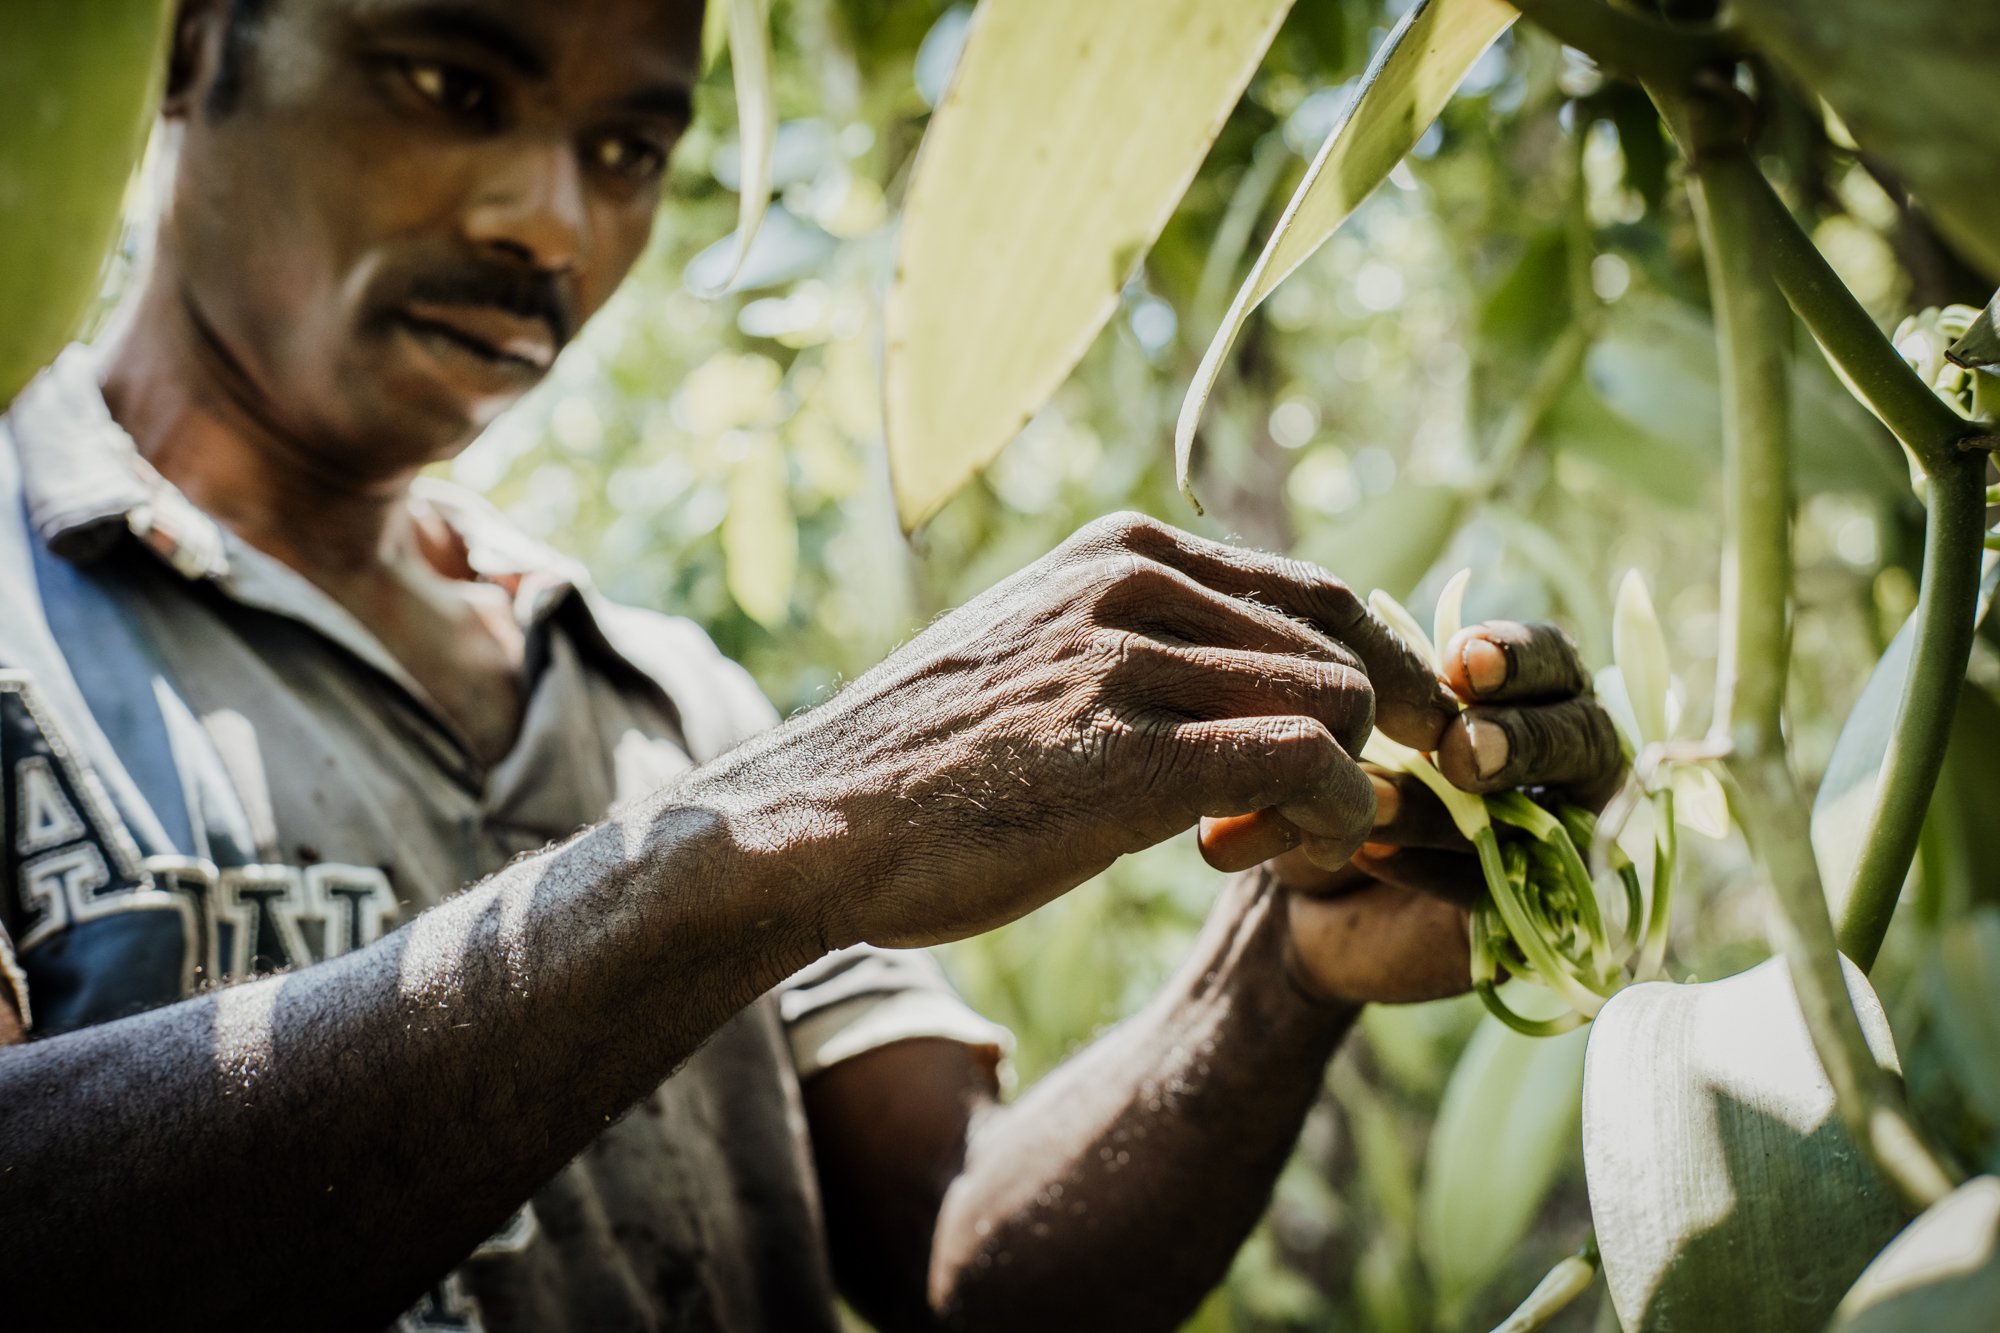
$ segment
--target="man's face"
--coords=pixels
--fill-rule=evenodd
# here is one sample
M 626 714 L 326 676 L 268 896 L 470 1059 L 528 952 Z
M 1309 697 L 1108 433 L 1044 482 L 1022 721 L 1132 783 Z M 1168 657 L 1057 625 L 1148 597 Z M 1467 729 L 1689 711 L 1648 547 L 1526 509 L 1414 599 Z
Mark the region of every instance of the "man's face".
M 612 293 L 648 241 L 667 154 L 684 128 L 700 50 L 700 0 L 271 0 L 236 68 L 212 58 L 187 96 L 181 158 L 164 236 L 199 330 L 240 371 L 257 413 L 324 463 L 389 474 L 451 455 L 544 375 L 561 347 Z

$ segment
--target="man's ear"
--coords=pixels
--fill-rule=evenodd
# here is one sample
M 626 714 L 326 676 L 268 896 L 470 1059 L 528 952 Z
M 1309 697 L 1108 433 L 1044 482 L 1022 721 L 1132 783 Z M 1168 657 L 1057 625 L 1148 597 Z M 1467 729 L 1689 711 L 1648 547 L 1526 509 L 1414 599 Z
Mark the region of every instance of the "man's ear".
M 208 92 L 222 63 L 232 0 L 181 0 L 176 13 L 161 113 L 167 119 L 185 118 Z

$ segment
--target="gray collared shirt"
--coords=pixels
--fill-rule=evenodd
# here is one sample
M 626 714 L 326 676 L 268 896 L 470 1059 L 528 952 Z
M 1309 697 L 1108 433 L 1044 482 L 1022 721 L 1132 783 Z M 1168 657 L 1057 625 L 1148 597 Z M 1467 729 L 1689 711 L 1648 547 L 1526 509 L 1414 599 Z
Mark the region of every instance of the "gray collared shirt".
M 295 571 L 239 540 L 150 468 L 104 406 L 93 351 L 75 346 L 18 398 L 0 427 L 0 764 L 8 823 L 0 907 L 0 971 L 34 1032 L 57 1032 L 179 997 L 204 984 L 323 959 L 368 943 L 517 855 L 567 835 L 775 720 L 757 688 L 688 621 L 609 604 L 577 566 L 518 533 L 474 496 L 431 482 L 418 492 L 463 539 L 474 571 L 508 591 L 528 642 L 523 725 L 510 753 L 483 764 L 369 629 Z M 860 950 L 831 957 L 735 1018 L 637 1112 L 613 1126 L 509 1225 L 403 1319 L 404 1328 L 831 1330 L 836 1327 L 798 1081 L 821 1066 L 909 1036 L 945 1036 L 999 1053 L 1006 1036 L 963 1006 L 926 956 Z

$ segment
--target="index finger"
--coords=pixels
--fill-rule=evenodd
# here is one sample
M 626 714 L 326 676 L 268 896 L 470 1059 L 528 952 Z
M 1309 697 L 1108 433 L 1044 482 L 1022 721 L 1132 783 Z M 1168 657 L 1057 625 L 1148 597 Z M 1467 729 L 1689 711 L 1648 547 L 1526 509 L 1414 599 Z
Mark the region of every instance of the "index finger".
M 1442 671 L 1449 686 L 1469 703 L 1553 701 L 1589 693 L 1592 682 L 1574 643 L 1563 629 L 1551 624 L 1498 620 L 1470 626 L 1458 632 L 1448 644 L 1440 645 Z
M 1404 745 L 1432 750 L 1456 711 L 1431 665 L 1372 611 L 1363 599 L 1330 572 L 1310 563 L 1216 543 L 1161 525 L 1133 529 L 1130 539 L 1135 552 L 1173 568 L 1219 592 L 1277 608 L 1308 623 L 1342 642 L 1359 659 L 1375 693 L 1377 728 Z

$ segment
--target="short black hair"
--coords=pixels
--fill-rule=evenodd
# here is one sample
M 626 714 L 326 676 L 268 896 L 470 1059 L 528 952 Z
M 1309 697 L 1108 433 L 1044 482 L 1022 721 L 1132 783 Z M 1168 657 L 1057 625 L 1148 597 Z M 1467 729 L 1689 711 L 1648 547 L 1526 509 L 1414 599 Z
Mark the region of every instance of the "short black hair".
M 230 9 L 226 22 L 219 68 L 207 102 L 209 113 L 218 116 L 227 115 L 238 106 L 244 87 L 244 67 L 269 8 L 269 0 L 230 0 Z

